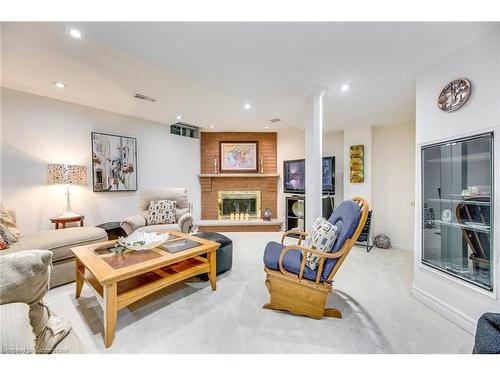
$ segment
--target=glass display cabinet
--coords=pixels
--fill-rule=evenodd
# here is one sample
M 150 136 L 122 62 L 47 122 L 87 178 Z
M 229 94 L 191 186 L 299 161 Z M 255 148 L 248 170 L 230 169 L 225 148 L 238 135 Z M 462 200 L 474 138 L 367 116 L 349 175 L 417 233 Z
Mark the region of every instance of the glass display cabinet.
M 493 233 L 493 133 L 490 133 L 422 147 L 422 153 L 422 263 L 488 290 L 492 290 Z

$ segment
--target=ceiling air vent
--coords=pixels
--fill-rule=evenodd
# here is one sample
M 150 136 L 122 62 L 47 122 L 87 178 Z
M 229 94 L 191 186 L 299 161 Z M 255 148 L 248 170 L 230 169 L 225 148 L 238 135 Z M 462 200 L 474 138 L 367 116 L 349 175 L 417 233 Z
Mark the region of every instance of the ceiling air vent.
M 189 124 L 181 122 L 177 122 L 177 123 L 171 125 L 170 128 L 170 133 L 176 135 L 192 138 L 194 138 L 198 139 L 199 137 L 199 127 Z
M 150 97 L 143 94 L 137 93 L 135 93 L 134 96 L 135 98 L 148 101 L 150 102 L 154 102 L 157 100 L 154 98 Z
M 273 123 L 279 122 L 282 120 L 278 118 L 273 118 L 269 121 Z

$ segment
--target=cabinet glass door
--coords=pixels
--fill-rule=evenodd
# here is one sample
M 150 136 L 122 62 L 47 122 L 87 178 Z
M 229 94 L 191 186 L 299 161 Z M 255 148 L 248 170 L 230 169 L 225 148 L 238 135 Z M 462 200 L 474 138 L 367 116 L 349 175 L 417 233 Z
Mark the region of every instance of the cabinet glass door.
M 493 134 L 489 134 L 428 146 L 422 148 L 422 263 L 492 291 L 493 226 Z

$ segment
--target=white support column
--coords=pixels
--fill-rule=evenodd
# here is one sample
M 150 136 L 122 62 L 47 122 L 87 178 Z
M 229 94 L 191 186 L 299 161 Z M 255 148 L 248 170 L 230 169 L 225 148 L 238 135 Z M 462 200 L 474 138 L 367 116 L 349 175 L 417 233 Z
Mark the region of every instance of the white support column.
M 306 231 L 310 230 L 316 218 L 322 216 L 322 138 L 323 118 L 322 97 L 326 92 L 326 88 L 318 88 L 308 99 L 308 104 L 305 131 L 305 176 L 306 186 L 305 207 Z

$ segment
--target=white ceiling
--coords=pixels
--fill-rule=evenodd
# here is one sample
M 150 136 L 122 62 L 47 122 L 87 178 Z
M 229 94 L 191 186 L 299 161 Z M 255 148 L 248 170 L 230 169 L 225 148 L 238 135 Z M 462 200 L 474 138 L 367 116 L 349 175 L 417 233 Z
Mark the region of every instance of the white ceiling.
M 414 120 L 415 102 L 415 79 L 418 73 L 442 57 L 499 25 L 494 23 L 169 23 L 95 22 L 87 23 L 2 23 L 1 33 L 2 69 L 2 85 L 8 87 L 58 99 L 165 123 L 174 123 L 176 114 L 182 114 L 183 121 L 204 127 L 215 125 L 214 130 L 247 130 L 262 131 L 267 124 L 273 132 L 291 126 L 303 127 L 305 95 L 315 86 L 322 85 L 330 88 L 324 99 L 325 132 L 355 126 L 403 123 Z M 85 36 L 83 40 L 74 40 L 64 32 L 67 26 L 77 26 Z M 136 91 L 157 98 L 155 103 L 140 101 L 131 97 Z M 51 83 L 58 80 L 68 83 L 68 88 L 58 89 Z M 345 82 L 352 87 L 347 93 L 338 89 Z M 284 121 L 277 124 L 268 123 L 274 116 Z M 246 101 L 253 106 L 248 112 L 242 108 Z

